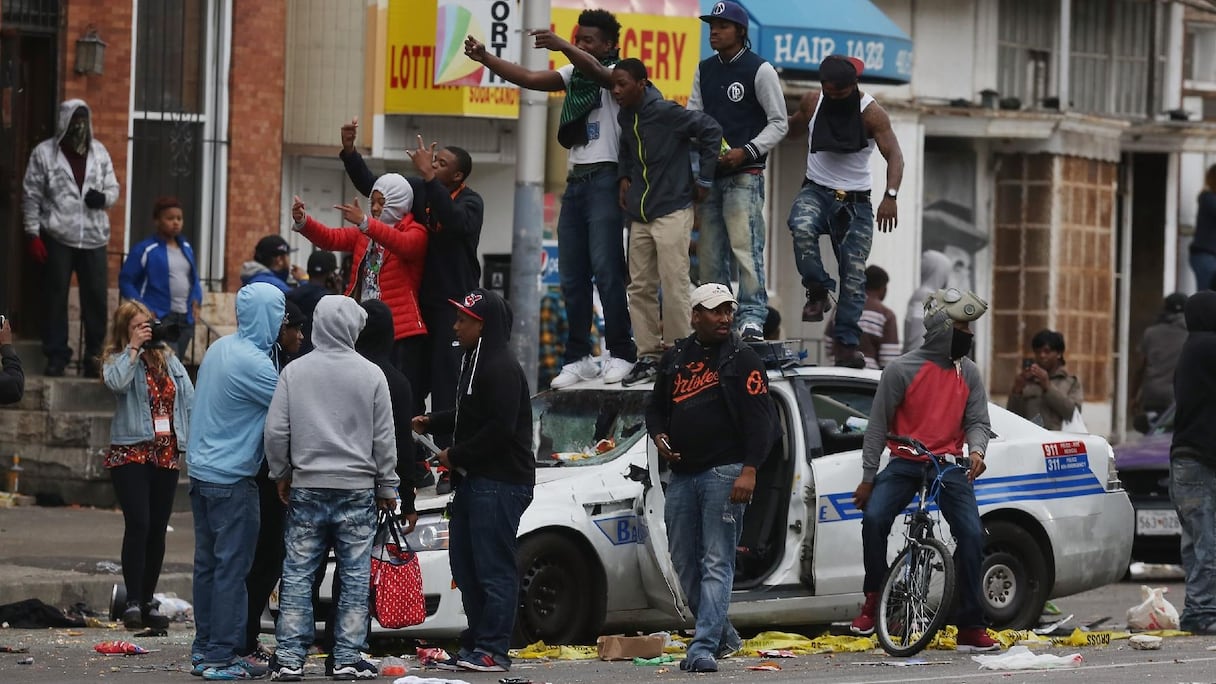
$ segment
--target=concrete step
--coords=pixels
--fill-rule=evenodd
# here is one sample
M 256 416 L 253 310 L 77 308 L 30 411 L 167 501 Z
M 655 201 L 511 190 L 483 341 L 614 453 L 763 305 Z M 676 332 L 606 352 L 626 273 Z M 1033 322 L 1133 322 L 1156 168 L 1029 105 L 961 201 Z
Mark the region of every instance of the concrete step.
M 14 443 L 16 447 L 42 445 L 53 447 L 82 447 L 103 448 L 108 446 L 112 413 L 75 411 L 69 412 L 14 410 L 0 411 L 0 444 L 7 442 Z
M 114 412 L 116 405 L 114 394 L 98 379 L 70 377 L 46 378 L 40 378 L 46 388 L 48 409 L 55 412 Z

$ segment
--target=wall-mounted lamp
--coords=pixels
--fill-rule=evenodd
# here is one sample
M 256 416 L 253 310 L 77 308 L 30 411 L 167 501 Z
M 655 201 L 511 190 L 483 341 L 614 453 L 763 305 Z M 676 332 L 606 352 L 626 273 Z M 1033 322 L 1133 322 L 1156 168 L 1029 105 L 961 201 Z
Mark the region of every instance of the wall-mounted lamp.
M 92 74 L 101 75 L 104 71 L 104 52 L 107 44 L 100 39 L 95 28 L 90 25 L 85 35 L 76 41 L 75 68 L 75 73 L 88 75 Z

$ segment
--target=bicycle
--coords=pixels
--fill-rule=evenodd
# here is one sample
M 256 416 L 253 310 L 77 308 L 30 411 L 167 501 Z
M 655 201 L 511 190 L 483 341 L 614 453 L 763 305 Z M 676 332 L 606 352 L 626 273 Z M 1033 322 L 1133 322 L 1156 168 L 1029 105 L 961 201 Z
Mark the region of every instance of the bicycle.
M 917 454 L 929 459 L 923 470 L 916 507 L 905 515 L 907 529 L 905 545 L 885 575 L 881 591 L 875 632 L 881 646 L 890 655 L 900 657 L 912 656 L 925 648 L 945 624 L 953 601 L 956 578 L 956 570 L 952 556 L 946 544 L 934 536 L 935 518 L 929 512 L 944 485 L 943 476 L 953 468 L 964 469 L 929 451 L 920 441 L 908 437 L 887 435 L 889 441 L 909 447 Z

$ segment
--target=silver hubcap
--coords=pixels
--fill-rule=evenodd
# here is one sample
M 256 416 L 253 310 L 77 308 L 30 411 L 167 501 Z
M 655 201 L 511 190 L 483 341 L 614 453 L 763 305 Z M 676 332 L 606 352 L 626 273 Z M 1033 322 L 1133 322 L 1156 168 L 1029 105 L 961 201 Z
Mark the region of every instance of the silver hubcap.
M 1017 597 L 1018 589 L 1016 578 L 1012 569 L 1006 564 L 994 564 L 987 571 L 983 579 L 984 596 L 989 604 L 995 608 L 1003 608 L 1012 604 Z

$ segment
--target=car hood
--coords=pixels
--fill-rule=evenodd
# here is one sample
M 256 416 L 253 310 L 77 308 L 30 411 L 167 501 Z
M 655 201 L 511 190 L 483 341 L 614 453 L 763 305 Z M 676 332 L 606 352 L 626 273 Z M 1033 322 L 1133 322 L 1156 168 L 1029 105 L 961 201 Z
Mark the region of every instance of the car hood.
M 1133 443 L 1121 445 L 1114 448 L 1117 470 L 1168 470 L 1170 446 L 1172 441 L 1172 434 L 1165 433 L 1156 435 L 1151 435 Z

